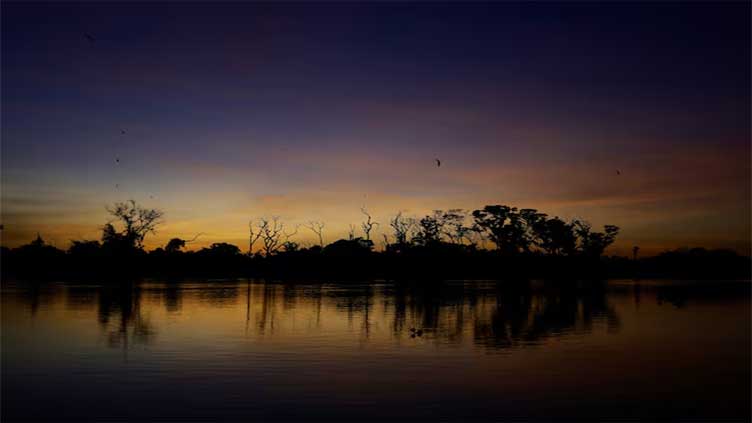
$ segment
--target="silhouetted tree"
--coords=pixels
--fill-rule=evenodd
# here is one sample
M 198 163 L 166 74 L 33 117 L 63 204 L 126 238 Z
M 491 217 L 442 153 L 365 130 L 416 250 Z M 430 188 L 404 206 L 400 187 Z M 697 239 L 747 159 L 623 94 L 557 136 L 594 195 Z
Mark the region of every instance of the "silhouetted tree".
M 589 223 L 582 220 L 574 220 L 575 231 L 579 239 L 579 247 L 582 254 L 588 257 L 600 257 L 608 246 L 612 244 L 619 232 L 619 227 L 612 225 L 604 225 L 604 232 L 593 232 Z
M 168 253 L 177 253 L 189 243 L 193 242 L 199 238 L 204 233 L 199 233 L 189 240 L 185 240 L 180 238 L 173 238 L 168 241 L 163 250 Z
M 555 255 L 571 255 L 576 251 L 577 241 L 577 236 L 574 231 L 574 224 L 565 222 L 557 217 L 546 219 L 544 215 L 542 219 L 538 220 L 533 224 L 532 228 L 534 232 L 536 245 L 548 254 Z
M 274 217 L 270 220 L 265 218 L 261 218 L 261 231 L 264 251 L 266 256 L 269 256 L 276 252 L 281 246 L 281 237 L 283 233 L 284 224 L 280 223 L 278 217 Z
M 282 249 L 286 252 L 293 252 L 299 250 L 299 245 L 295 242 L 290 239 L 297 234 L 299 229 L 299 225 L 295 225 L 295 230 L 289 233 L 284 231 L 283 232 L 285 239 L 282 245 Z
M 139 205 L 133 200 L 116 203 L 111 207 L 107 207 L 107 211 L 114 217 L 113 221 L 108 222 L 103 229 L 103 243 L 121 243 L 129 247 L 142 248 L 143 240 L 147 234 L 156 232 L 156 227 L 162 223 L 163 213 L 156 209 L 150 209 L 144 208 Z M 113 222 L 118 222 L 122 225 L 122 229 L 118 231 L 113 224 Z
M 253 254 L 253 247 L 256 242 L 262 235 L 262 222 L 259 223 L 257 228 L 254 230 L 254 221 L 250 220 L 248 224 L 249 228 L 249 247 L 248 254 L 249 256 Z
M 372 217 L 364 206 L 363 208 L 362 206 L 361 211 L 366 217 L 366 219 L 361 225 L 365 235 L 365 240 L 370 240 L 370 234 L 373 228 L 380 223 L 372 221 Z
M 390 222 L 390 226 L 393 228 L 395 240 L 395 243 L 399 245 L 406 245 L 415 225 L 415 219 L 403 216 L 400 210 Z
M 178 238 L 173 238 L 169 240 L 164 249 L 165 252 L 170 253 L 176 253 L 180 251 L 186 245 L 186 241 L 182 239 Z
M 441 222 L 440 220 L 441 212 L 437 211 L 432 215 L 428 215 L 422 218 L 418 223 L 418 231 L 411 241 L 418 245 L 425 246 L 438 243 L 441 241 Z
M 524 251 L 529 251 L 530 239 L 527 235 L 527 230 L 524 219 L 517 208 L 500 205 L 485 206 L 482 210 L 476 210 L 472 213 L 475 223 L 473 228 L 485 236 L 496 245 L 497 250 L 503 253 L 510 254 L 514 254 Z
M 462 244 L 465 239 L 469 240 L 468 236 L 472 229 L 469 227 L 465 226 L 466 212 L 461 209 L 451 209 L 445 212 L 439 212 L 437 218 L 442 234 L 447 237 L 452 244 Z
M 566 222 L 557 217 L 550 218 L 534 209 L 521 209 L 500 205 L 490 205 L 472 212 L 472 227 L 462 209 L 436 210 L 417 221 L 398 212 L 389 222 L 394 234 L 394 243 L 390 244 L 391 237 L 383 233 L 385 253 L 374 252 L 371 237 L 376 224 L 365 207 L 361 210 L 366 218 L 362 225 L 365 234 L 362 238 L 355 236 L 356 227 L 352 225 L 348 238 L 322 248 L 324 222 L 310 221 L 305 227 L 318 235 L 318 246 L 302 249 L 293 239 L 300 227 L 288 232 L 277 217 L 249 222 L 249 250 L 253 252 L 256 240 L 263 244 L 252 261 L 249 256 L 237 254 L 240 250 L 231 244 L 217 243 L 198 252 L 179 253 L 191 241 L 173 237 L 166 245 L 147 254 L 141 248 L 145 236 L 154 231 L 163 216 L 160 211 L 143 209 L 131 200 L 108 209 L 115 219 L 103 226 L 102 245 L 96 241 L 74 241 L 67 254 L 47 245 L 40 236 L 29 244 L 3 253 L 7 254 L 9 266 L 0 266 L 4 273 L 23 270 L 30 271 L 37 267 L 55 268 L 57 264 L 65 264 L 63 272 L 91 269 L 95 271 L 142 269 L 147 272 L 174 274 L 188 272 L 234 274 L 263 274 L 277 272 L 291 276 L 300 270 L 313 273 L 364 272 L 380 277 L 425 275 L 428 268 L 434 269 L 436 275 L 450 277 L 496 277 L 503 273 L 548 275 L 592 269 L 599 271 L 666 273 L 666 269 L 687 268 L 686 263 L 703 259 L 705 263 L 727 261 L 737 274 L 745 262 L 734 255 L 707 254 L 669 255 L 653 260 L 649 258 L 636 260 L 637 249 L 633 250 L 634 264 L 626 258 L 610 258 L 603 261 L 604 266 L 582 266 L 583 260 L 550 260 L 539 256 L 575 256 L 598 258 L 615 239 L 619 231 L 618 226 L 606 225 L 602 232 L 593 231 L 585 220 Z M 502 254 L 526 254 L 511 261 L 478 251 L 475 237 L 487 237 Z M 357 260 L 335 260 L 320 255 L 325 251 L 338 257 L 357 256 Z
M 324 245 L 323 236 L 323 229 L 325 226 L 325 222 L 315 221 L 309 221 L 309 223 L 304 226 L 313 232 L 318 236 L 319 241 L 319 245 L 322 249 Z
M 547 219 L 547 215 L 543 213 L 540 213 L 535 209 L 526 208 L 519 211 L 519 215 L 522 222 L 523 230 L 521 242 L 521 247 L 524 252 L 528 252 L 531 250 L 531 246 L 538 244 L 539 241 L 537 232 L 535 230 L 536 226 L 543 224 Z

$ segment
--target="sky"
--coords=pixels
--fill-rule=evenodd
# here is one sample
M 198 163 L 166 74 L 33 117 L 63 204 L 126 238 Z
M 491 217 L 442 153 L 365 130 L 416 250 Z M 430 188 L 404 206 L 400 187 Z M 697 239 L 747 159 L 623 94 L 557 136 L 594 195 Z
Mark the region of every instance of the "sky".
M 165 211 L 165 223 L 145 243 L 151 249 L 174 237 L 189 238 L 204 233 L 190 248 L 226 241 L 247 249 L 247 221 L 277 215 L 290 231 L 310 220 L 325 221 L 324 238 L 327 243 L 347 235 L 349 224 L 359 225 L 365 206 L 380 225 L 375 232 L 379 241 L 396 211 L 419 217 L 435 209 L 476 209 L 490 203 L 537 209 L 565 219 L 585 218 L 595 225 L 614 224 L 622 230 L 610 253 L 627 254 L 637 244 L 645 255 L 680 247 L 730 248 L 750 253 L 750 3 L 439 3 L 282 3 L 67 3 L 39 4 L 2 2 L 2 70 L 1 183 L 2 245 L 17 246 L 40 234 L 49 242 L 64 249 L 72 239 L 99 239 L 108 204 L 129 199 Z M 300 226 L 294 241 L 313 244 L 314 234 Z

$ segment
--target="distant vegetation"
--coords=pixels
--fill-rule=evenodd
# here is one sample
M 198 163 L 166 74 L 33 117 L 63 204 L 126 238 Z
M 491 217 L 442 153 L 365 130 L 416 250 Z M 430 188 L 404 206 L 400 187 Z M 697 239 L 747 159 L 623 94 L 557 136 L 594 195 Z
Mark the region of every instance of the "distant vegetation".
M 633 257 L 603 257 L 604 252 L 615 240 L 620 228 L 608 224 L 599 232 L 583 220 L 566 221 L 537 211 L 493 204 L 471 212 L 458 209 L 436 211 L 420 218 L 406 217 L 400 211 L 387 222 L 391 234 L 383 234 L 382 249 L 377 252 L 371 236 L 373 229 L 380 224 L 363 208 L 362 236 L 356 236 L 356 227 L 352 225 L 347 239 L 340 239 L 328 244 L 324 243 L 325 223 L 312 221 L 302 226 L 317 236 L 318 245 L 303 247 L 294 240 L 301 227 L 288 230 L 278 218 L 264 218 L 249 222 L 248 249 L 244 252 L 240 247 L 226 243 L 216 243 L 197 251 L 184 251 L 187 244 L 195 240 L 172 238 L 165 246 L 146 252 L 143 241 L 164 221 L 160 210 L 143 208 L 132 200 L 107 207 L 112 219 L 103 226 L 101 240 L 74 240 L 66 252 L 46 244 L 41 236 L 30 243 L 14 249 L 2 248 L 2 270 L 5 275 L 62 277 L 87 275 L 112 278 L 154 275 L 181 276 L 252 276 L 313 278 L 322 277 L 434 278 L 453 279 L 541 277 L 593 277 L 616 276 L 749 277 L 750 260 L 731 251 L 698 249 L 667 252 L 655 257 L 637 259 L 638 246 L 633 249 Z

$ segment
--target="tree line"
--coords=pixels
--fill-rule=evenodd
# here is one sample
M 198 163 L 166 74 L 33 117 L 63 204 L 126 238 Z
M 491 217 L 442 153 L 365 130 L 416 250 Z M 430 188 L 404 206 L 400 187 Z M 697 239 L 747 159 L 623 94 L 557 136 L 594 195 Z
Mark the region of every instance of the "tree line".
M 384 251 L 397 253 L 413 248 L 435 248 L 443 245 L 458 246 L 468 250 L 478 250 L 488 242 L 493 246 L 492 250 L 504 255 L 513 255 L 534 253 L 561 256 L 581 255 L 591 257 L 598 257 L 615 241 L 620 229 L 614 225 L 605 225 L 602 232 L 594 230 L 588 222 L 578 219 L 567 222 L 557 217 L 551 217 L 534 209 L 523 209 L 502 205 L 490 205 L 470 213 L 462 209 L 438 210 L 421 218 L 409 217 L 399 212 L 387 221 L 391 232 L 382 234 Z M 291 238 L 299 232 L 299 226 L 286 233 L 284 224 L 276 218 L 263 218 L 249 222 L 249 240 L 248 255 L 256 251 L 264 256 L 297 251 L 302 247 Z M 347 239 L 342 239 L 328 245 L 323 244 L 324 222 L 312 221 L 302 225 L 316 236 L 322 249 L 330 246 L 348 244 L 368 250 L 374 250 L 375 244 L 371 238 L 372 232 L 380 223 L 375 221 L 367 209 L 361 208 L 364 218 L 360 226 L 363 236 L 356 236 L 356 226 L 351 224 Z
M 582 219 L 566 220 L 527 208 L 520 209 L 505 205 L 490 205 L 471 211 L 459 209 L 439 210 L 418 218 L 398 212 L 385 222 L 379 251 L 375 249 L 374 229 L 381 226 L 365 208 L 360 209 L 364 218 L 358 227 L 351 225 L 347 237 L 325 244 L 325 222 L 313 221 L 300 225 L 288 226 L 277 217 L 253 219 L 249 222 L 247 251 L 231 243 L 218 242 L 196 251 L 187 251 L 186 247 L 200 237 L 201 232 L 191 239 L 172 238 L 164 245 L 147 252 L 143 242 L 165 222 L 162 210 L 146 208 L 131 200 L 106 207 L 110 218 L 102 227 L 101 240 L 73 240 L 66 252 L 45 243 L 41 236 L 30 243 L 14 249 L 3 248 L 3 272 L 39 270 L 41 263 L 45 269 L 63 269 L 75 273 L 93 269 L 106 273 L 116 270 L 126 272 L 216 273 L 242 275 L 263 273 L 275 275 L 294 273 L 300 276 L 341 272 L 384 276 L 407 273 L 418 275 L 430 273 L 441 276 L 463 278 L 546 273 L 598 271 L 606 261 L 611 269 L 635 267 L 627 261 L 636 262 L 638 248 L 634 247 L 632 260 L 622 257 L 603 258 L 604 251 L 616 240 L 620 228 L 607 224 L 599 231 Z M 686 254 L 665 255 L 664 261 L 677 268 L 692 268 L 698 257 L 708 256 L 694 252 L 693 260 Z M 314 245 L 303 246 L 296 240 L 301 231 L 310 231 L 318 242 Z M 713 260 L 730 255 L 714 253 Z

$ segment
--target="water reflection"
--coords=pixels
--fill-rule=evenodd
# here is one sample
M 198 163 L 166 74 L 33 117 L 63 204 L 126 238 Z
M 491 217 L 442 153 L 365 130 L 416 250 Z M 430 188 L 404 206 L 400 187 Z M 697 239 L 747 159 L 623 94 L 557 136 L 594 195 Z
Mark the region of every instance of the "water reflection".
M 499 349 L 536 344 L 549 337 L 590 332 L 595 325 L 604 325 L 609 332 L 618 332 L 622 324 L 619 315 L 609 301 L 605 283 L 595 283 L 583 288 L 574 284 L 563 284 L 492 282 L 483 283 L 389 284 L 283 284 L 249 280 L 234 282 L 194 283 L 135 283 L 116 285 L 85 286 L 77 285 L 51 286 L 34 283 L 17 285 L 18 299 L 26 303 L 32 316 L 44 305 L 63 295 L 67 309 L 77 311 L 95 308 L 98 322 L 112 348 L 127 348 L 132 344 L 149 344 L 157 335 L 158 329 L 142 312 L 143 308 L 162 307 L 167 314 L 182 314 L 186 298 L 192 303 L 217 308 L 236 307 L 243 302 L 246 335 L 274 336 L 281 319 L 289 319 L 290 310 L 312 316 L 313 328 L 320 328 L 331 315 L 345 315 L 348 330 L 357 331 L 361 339 L 368 341 L 374 322 L 378 327 L 389 326 L 392 338 L 423 336 L 447 344 L 460 343 L 468 334 L 475 344 L 490 349 Z M 706 298 L 719 290 L 684 285 L 664 286 L 652 287 L 657 305 L 668 303 L 678 308 L 685 307 L 689 297 Z M 632 295 L 635 308 L 639 308 L 643 291 L 650 288 L 636 282 L 627 290 L 611 290 L 610 295 Z
M 3 400 L 13 418 L 52 421 L 61 415 L 76 421 L 88 418 L 153 420 L 155 416 L 239 420 L 268 417 L 275 413 L 289 420 L 301 420 L 300 409 L 319 419 L 355 419 L 366 413 L 376 419 L 429 419 L 438 414 L 459 419 L 528 416 L 550 421 L 552 415 L 571 420 L 584 415 L 601 420 L 629 415 L 635 418 L 687 419 L 694 416 L 738 418 L 748 416 L 750 392 L 749 311 L 750 284 L 612 281 L 599 283 L 493 282 L 415 284 L 405 283 L 275 283 L 246 281 L 184 282 L 147 281 L 116 285 L 4 283 L 2 296 Z M 578 407 L 572 407 L 571 391 L 578 393 Z M 34 408 L 41 401 L 60 407 Z M 64 406 L 84 402 L 92 409 Z M 457 401 L 446 401 L 446 392 L 452 392 Z M 121 408 L 109 407 L 116 400 Z
M 593 284 L 584 289 L 573 286 L 521 283 L 353 284 L 285 284 L 256 281 L 196 283 L 161 283 L 145 282 L 116 285 L 85 286 L 77 285 L 46 287 L 36 284 L 18 285 L 19 299 L 27 303 L 32 315 L 38 311 L 40 303 L 48 302 L 57 295 L 64 297 L 66 309 L 74 311 L 96 310 L 97 321 L 110 347 L 127 349 L 130 345 L 148 345 L 157 337 L 159 329 L 142 311 L 160 306 L 167 315 L 183 313 L 186 303 L 214 308 L 243 307 L 245 335 L 272 336 L 293 311 L 302 316 L 311 316 L 312 328 L 320 328 L 333 316 L 344 316 L 348 331 L 356 332 L 362 341 L 367 342 L 374 326 L 385 328 L 392 338 L 420 337 L 444 344 L 459 344 L 467 337 L 477 345 L 490 349 L 500 349 L 540 343 L 544 339 L 570 333 L 588 333 L 596 325 L 604 325 L 610 331 L 618 331 L 621 325 L 619 315 L 609 303 L 604 284 Z M 658 302 L 667 301 L 679 304 L 678 294 L 658 290 Z M 639 302 L 639 287 L 634 289 L 635 303 Z

